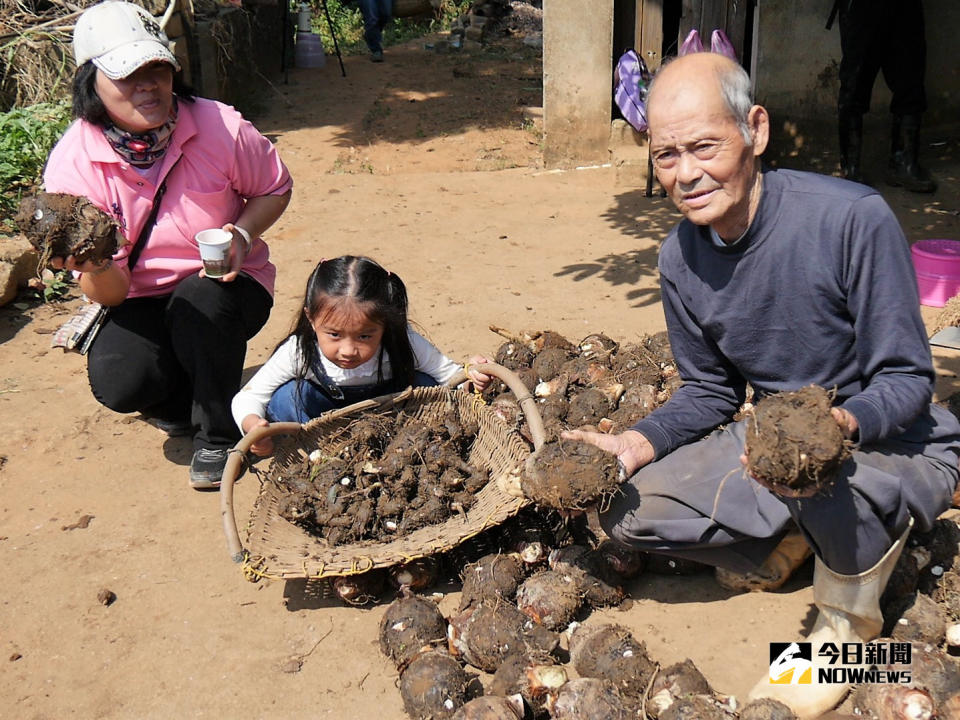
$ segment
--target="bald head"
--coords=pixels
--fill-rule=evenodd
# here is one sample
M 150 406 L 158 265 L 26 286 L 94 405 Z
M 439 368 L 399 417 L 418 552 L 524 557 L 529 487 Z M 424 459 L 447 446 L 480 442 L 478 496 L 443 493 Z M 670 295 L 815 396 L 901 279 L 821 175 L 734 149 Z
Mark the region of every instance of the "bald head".
M 709 102 L 719 97 L 738 127 L 748 145 L 752 140 L 747 121 L 748 114 L 753 104 L 750 79 L 744 69 L 738 64 L 725 56 L 711 52 L 699 52 L 676 58 L 664 64 L 654 78 L 646 100 L 648 123 L 651 127 L 657 122 L 657 106 L 670 106 L 683 97 L 689 99 L 696 98 Z

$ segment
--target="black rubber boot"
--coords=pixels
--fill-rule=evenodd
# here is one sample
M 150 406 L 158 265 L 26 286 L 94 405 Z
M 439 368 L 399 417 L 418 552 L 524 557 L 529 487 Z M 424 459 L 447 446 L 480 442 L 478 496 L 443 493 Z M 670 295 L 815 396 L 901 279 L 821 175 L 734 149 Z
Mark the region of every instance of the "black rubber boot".
M 920 166 L 918 158 L 919 144 L 920 115 L 894 115 L 891 128 L 891 152 L 886 179 L 887 183 L 894 186 L 901 186 L 912 192 L 923 193 L 934 193 L 937 185 L 926 170 Z
M 865 181 L 861 173 L 861 158 L 863 123 L 863 116 L 859 114 L 849 113 L 841 111 L 838 116 L 839 142 L 841 157 L 841 176 L 855 182 L 864 183 Z

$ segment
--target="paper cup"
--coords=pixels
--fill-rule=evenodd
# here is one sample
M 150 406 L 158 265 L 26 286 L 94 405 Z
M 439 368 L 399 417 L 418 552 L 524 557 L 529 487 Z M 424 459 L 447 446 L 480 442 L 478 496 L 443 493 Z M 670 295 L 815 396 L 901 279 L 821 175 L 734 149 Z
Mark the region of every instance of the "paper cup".
M 208 277 L 214 278 L 221 277 L 230 271 L 230 250 L 233 237 L 232 233 L 217 228 L 202 231 L 196 234 L 195 239 L 198 245 L 205 272 Z

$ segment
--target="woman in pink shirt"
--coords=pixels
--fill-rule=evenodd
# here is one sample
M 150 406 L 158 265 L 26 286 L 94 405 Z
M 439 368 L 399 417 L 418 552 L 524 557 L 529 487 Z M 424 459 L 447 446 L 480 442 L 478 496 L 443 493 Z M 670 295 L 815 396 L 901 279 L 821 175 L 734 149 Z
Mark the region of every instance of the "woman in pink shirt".
M 179 67 L 156 20 L 136 4 L 110 1 L 88 8 L 77 21 L 73 46 L 78 68 L 73 85 L 74 122 L 51 153 L 44 176 L 46 190 L 87 197 L 115 219 L 126 242 L 112 258 L 100 264 L 64 259 L 62 265 L 78 273 L 80 288 L 90 298 L 111 309 L 88 354 L 88 378 L 97 401 L 118 412 L 142 412 L 172 435 L 193 435 L 194 447 L 189 484 L 198 489 L 218 487 L 228 450 L 239 437 L 229 405 L 240 384 L 247 343 L 266 322 L 272 305 L 275 269 L 260 235 L 278 219 L 289 202 L 293 182 L 271 143 L 233 108 L 195 96 L 180 82 Z M 204 276 L 194 234 L 208 228 L 222 228 L 232 234 L 229 272 L 217 279 Z M 156 203 L 155 221 L 149 220 Z

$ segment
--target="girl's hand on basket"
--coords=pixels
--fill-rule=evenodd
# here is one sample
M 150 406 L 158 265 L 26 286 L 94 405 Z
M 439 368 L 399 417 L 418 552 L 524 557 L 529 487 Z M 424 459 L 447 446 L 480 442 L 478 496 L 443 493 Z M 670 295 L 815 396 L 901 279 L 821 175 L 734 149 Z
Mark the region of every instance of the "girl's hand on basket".
M 483 392 L 493 379 L 492 376 L 480 372 L 474 365 L 489 363 L 489 359 L 480 355 L 475 355 L 469 359 L 467 366 L 467 374 L 469 381 L 478 392 Z
M 265 457 L 271 455 L 274 450 L 274 443 L 272 437 L 264 437 L 253 443 L 250 447 L 250 452 L 260 457 Z M 251 414 L 244 418 L 242 425 L 245 435 L 253 429 L 257 427 L 266 427 L 270 423 L 265 419 L 256 415 Z
M 625 476 L 629 478 L 639 469 L 653 460 L 655 454 L 652 446 L 645 436 L 635 430 L 627 430 L 619 434 L 610 434 L 578 430 L 561 432 L 561 439 L 586 442 L 617 456 L 622 465 Z

